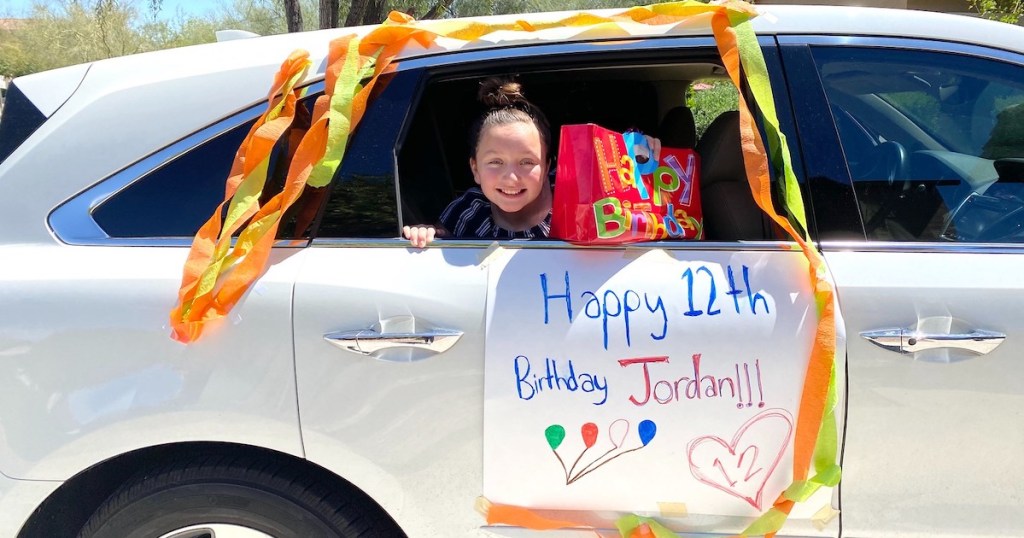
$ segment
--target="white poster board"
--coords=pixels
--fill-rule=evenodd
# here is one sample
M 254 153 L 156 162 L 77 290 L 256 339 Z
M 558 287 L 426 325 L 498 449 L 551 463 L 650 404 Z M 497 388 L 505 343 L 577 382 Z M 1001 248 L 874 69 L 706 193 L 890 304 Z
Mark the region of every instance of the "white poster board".
M 489 266 L 485 378 L 484 495 L 493 502 L 548 509 L 654 512 L 665 503 L 684 503 L 690 513 L 748 516 L 763 513 L 790 482 L 795 419 L 817 319 L 805 259 L 799 251 L 736 252 L 639 250 L 560 250 L 528 249 L 507 252 Z

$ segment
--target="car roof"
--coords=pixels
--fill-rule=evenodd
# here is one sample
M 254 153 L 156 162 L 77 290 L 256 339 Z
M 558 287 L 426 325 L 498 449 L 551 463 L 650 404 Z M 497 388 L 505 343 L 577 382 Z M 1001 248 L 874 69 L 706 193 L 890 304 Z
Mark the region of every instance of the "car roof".
M 754 6 L 760 15 L 752 19 L 753 29 L 760 35 L 807 35 L 876 36 L 922 38 L 981 45 L 1024 53 L 1024 28 L 971 16 L 902 9 L 832 6 L 786 5 Z M 116 69 L 121 63 L 130 68 L 136 67 L 138 57 L 147 61 L 173 62 L 178 65 L 164 65 L 172 70 L 195 68 L 203 63 L 218 64 L 217 59 L 225 57 L 238 64 L 253 61 L 263 63 L 258 58 L 261 54 L 288 48 L 306 48 L 315 64 L 309 75 L 314 78 L 324 72 L 326 43 L 336 37 L 349 34 L 365 35 L 378 26 L 372 25 L 286 34 L 193 46 L 97 61 Z M 635 23 L 623 23 L 626 33 L 607 29 L 553 28 L 534 32 L 514 31 L 499 31 L 472 42 L 440 37 L 430 48 L 411 46 L 398 55 L 400 60 L 439 53 L 470 49 L 486 49 L 533 43 L 586 41 L 643 36 L 680 36 L 711 35 L 707 24 L 650 25 Z M 511 24 L 522 20 L 536 27 L 567 18 L 580 12 L 566 11 L 415 21 L 416 26 L 440 32 L 474 24 Z M 610 17 L 623 9 L 600 9 L 585 12 Z
M 982 45 L 1018 52 L 1024 52 L 1024 28 L 973 16 L 903 9 L 836 6 L 786 5 L 756 5 L 759 16 L 752 19 L 753 29 L 760 35 L 849 35 L 925 38 Z M 521 20 L 536 26 L 566 18 L 579 12 L 562 12 L 522 14 L 416 22 L 426 28 L 450 28 L 472 23 L 508 24 Z M 536 32 L 503 32 L 480 43 L 442 42 L 447 51 L 469 47 L 494 47 L 545 41 L 544 31 Z M 627 25 L 631 36 L 677 35 L 682 36 L 712 34 L 707 25 L 664 25 L 656 26 L 635 23 Z M 558 41 L 590 40 L 602 36 L 595 32 L 584 33 L 577 29 L 568 29 Z M 611 16 L 622 9 L 586 10 L 596 15 Z M 416 56 L 431 52 L 412 49 L 403 53 L 403 57 Z M 614 33 L 606 37 L 617 37 Z

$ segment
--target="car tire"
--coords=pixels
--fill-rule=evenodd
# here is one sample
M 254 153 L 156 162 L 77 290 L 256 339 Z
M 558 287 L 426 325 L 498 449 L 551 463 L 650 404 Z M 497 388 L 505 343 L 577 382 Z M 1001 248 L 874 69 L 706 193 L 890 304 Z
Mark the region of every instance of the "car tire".
M 124 484 L 101 505 L 82 529 L 79 538 L 217 538 L 221 536 L 289 538 L 359 538 L 404 536 L 386 514 L 352 487 L 343 488 L 317 480 L 301 469 L 260 459 L 210 457 L 200 461 L 180 461 L 138 475 Z

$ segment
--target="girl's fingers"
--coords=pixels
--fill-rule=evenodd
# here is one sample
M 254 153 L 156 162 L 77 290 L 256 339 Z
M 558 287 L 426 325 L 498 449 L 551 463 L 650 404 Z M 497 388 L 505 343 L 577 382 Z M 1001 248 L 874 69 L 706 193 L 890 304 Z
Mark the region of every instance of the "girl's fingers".
M 403 234 L 406 239 L 409 239 L 411 246 L 418 248 L 424 248 L 435 238 L 436 232 L 435 228 L 430 226 L 403 226 Z

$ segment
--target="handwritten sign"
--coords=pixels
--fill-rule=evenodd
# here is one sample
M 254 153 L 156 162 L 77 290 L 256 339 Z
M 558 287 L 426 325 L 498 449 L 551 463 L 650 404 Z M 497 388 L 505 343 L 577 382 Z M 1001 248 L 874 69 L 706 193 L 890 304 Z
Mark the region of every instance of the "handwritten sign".
M 513 252 L 489 266 L 485 382 L 484 493 L 491 501 L 538 508 L 654 512 L 660 503 L 685 503 L 691 513 L 747 516 L 760 514 L 790 482 L 794 423 L 816 319 L 804 258 L 799 252 L 604 251 L 600 250 L 557 251 L 526 249 Z

